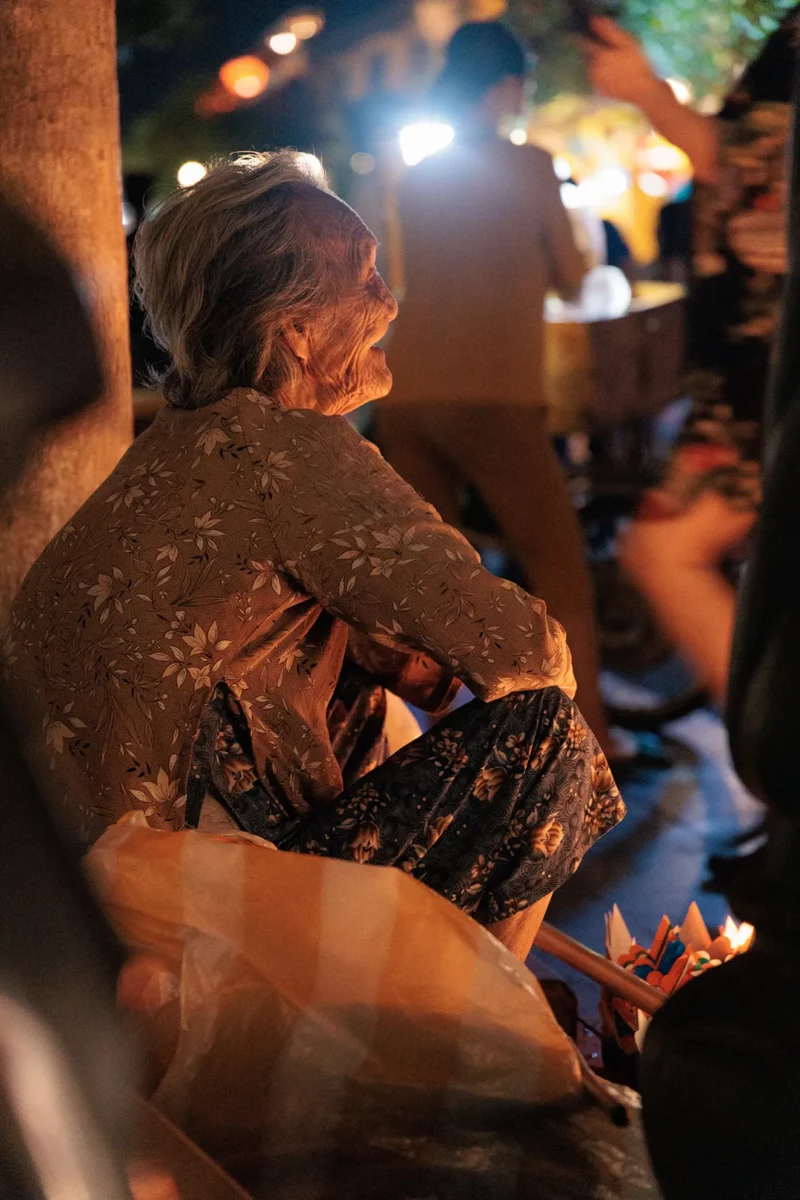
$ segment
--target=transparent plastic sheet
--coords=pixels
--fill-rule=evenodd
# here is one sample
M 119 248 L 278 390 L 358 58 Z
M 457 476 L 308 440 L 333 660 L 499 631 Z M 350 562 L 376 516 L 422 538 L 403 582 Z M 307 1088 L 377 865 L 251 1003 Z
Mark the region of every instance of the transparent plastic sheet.
M 153 1099 L 166 1115 L 252 1192 L 276 1200 L 309 1200 L 313 1197 L 450 1198 L 518 1197 L 554 1200 L 574 1196 L 632 1200 L 655 1195 L 637 1128 L 619 1130 L 584 1098 L 575 1048 L 558 1027 L 535 978 L 477 924 L 417 881 L 398 871 L 278 852 L 256 838 L 153 831 L 138 816 L 110 828 L 87 856 L 87 867 L 124 942 L 151 957 L 135 978 L 133 1002 L 147 1021 L 163 1061 Z M 172 1038 L 167 1011 L 180 1007 Z

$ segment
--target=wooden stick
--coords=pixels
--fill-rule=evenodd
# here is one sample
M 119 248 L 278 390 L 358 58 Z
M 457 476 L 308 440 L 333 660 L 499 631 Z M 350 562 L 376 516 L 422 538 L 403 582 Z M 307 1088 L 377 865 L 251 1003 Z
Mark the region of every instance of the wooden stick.
M 536 947 L 609 989 L 620 997 L 652 1017 L 668 999 L 665 995 L 633 974 L 543 921 L 535 941 Z

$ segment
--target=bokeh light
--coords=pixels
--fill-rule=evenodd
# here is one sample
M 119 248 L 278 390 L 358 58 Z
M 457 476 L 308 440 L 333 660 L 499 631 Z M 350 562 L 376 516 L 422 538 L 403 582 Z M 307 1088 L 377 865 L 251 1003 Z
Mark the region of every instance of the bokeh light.
M 399 134 L 401 154 L 406 165 L 415 166 L 425 158 L 446 148 L 453 140 L 456 131 L 449 124 L 424 122 L 404 127 Z
M 527 131 L 521 127 L 514 127 L 509 134 L 509 140 L 515 145 L 520 146 L 525 144 L 528 139 Z
M 687 105 L 691 102 L 693 95 L 691 86 L 684 80 L 677 78 L 669 78 L 665 81 L 671 89 L 676 99 L 683 105 Z
M 182 163 L 177 172 L 177 182 L 182 187 L 189 187 L 199 182 L 207 173 L 207 168 L 201 163 L 197 161 L 192 160 Z
M 563 155 L 556 155 L 553 161 L 554 168 L 557 178 L 563 182 L 569 180 L 572 174 L 572 169 L 568 160 Z
M 350 166 L 354 173 L 363 176 L 369 175 L 375 171 L 377 163 L 375 158 L 372 154 L 365 152 L 355 152 L 350 159 Z
M 324 19 L 321 13 L 306 13 L 297 15 L 289 21 L 288 29 L 300 40 L 306 40 L 314 36 L 321 31 L 324 25 Z
M 253 99 L 265 91 L 269 78 L 269 68 L 261 59 L 254 55 L 246 55 L 228 61 L 220 68 L 219 78 L 226 90 L 242 99 Z
M 272 35 L 268 41 L 269 48 L 277 55 L 287 55 L 293 52 L 296 48 L 298 44 L 298 37 L 293 31 L 285 31 Z
M 669 186 L 666 180 L 660 175 L 652 171 L 648 171 L 639 175 L 637 180 L 639 188 L 644 194 L 652 198 L 659 199 L 666 197 L 669 192 Z

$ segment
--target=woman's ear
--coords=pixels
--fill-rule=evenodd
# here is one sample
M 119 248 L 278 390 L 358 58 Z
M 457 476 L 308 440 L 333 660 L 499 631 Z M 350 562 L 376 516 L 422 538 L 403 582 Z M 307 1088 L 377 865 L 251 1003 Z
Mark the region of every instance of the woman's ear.
M 310 343 L 308 327 L 293 321 L 286 321 L 282 327 L 282 333 L 291 351 L 304 366 L 310 357 Z

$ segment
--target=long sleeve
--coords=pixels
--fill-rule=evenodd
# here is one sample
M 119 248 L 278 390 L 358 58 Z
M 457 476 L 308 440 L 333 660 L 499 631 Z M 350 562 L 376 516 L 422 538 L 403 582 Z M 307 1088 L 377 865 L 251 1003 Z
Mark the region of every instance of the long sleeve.
M 277 412 L 269 411 L 250 444 L 257 486 L 262 498 L 282 568 L 329 611 L 385 646 L 422 651 L 469 686 L 483 700 L 497 699 L 513 691 L 559 686 L 572 697 L 576 688 L 563 627 L 547 616 L 544 603 L 485 570 L 471 546 L 436 514 L 342 418 L 327 418 L 308 410 Z M 277 488 L 268 486 L 278 472 Z

